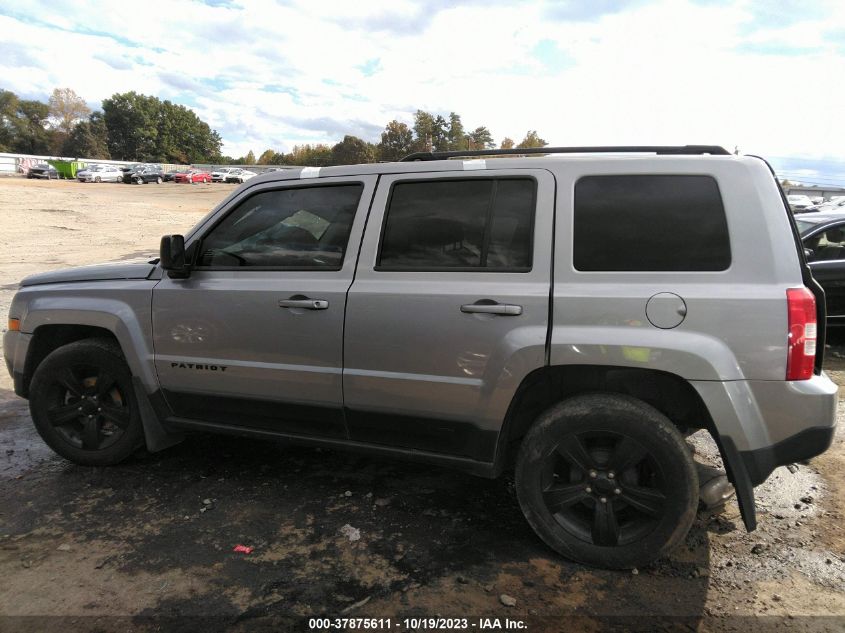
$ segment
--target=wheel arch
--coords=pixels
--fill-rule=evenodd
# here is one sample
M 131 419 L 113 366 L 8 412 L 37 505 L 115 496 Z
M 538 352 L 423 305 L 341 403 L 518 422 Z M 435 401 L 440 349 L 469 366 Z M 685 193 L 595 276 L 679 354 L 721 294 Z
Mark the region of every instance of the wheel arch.
M 652 406 L 663 414 L 683 433 L 705 428 L 716 442 L 726 467 L 729 478 L 737 490 L 737 497 L 746 527 L 751 532 L 756 526 L 753 488 L 749 483 L 748 473 L 730 439 L 723 440 L 704 400 L 690 382 L 675 374 L 661 370 L 609 365 L 551 365 L 536 369 L 525 377 L 513 396 L 497 441 L 493 470 L 495 477 L 512 465 L 522 439 L 540 414 L 555 403 L 576 395 L 594 392 L 618 393 L 634 397 Z
M 576 395 L 594 392 L 617 393 L 632 396 L 649 404 L 665 415 L 683 432 L 693 429 L 705 428 L 714 433 L 715 427 L 706 406 L 700 396 L 688 381 L 674 374 L 658 370 L 617 366 L 585 365 L 553 365 L 536 369 L 525 377 L 516 392 L 511 402 L 498 440 L 495 461 L 499 471 L 510 464 L 519 443 L 540 413 L 557 402 Z
M 152 366 L 152 355 L 147 342 L 148 325 L 140 322 L 131 306 L 119 300 L 100 301 L 99 310 L 90 309 L 78 309 L 78 305 L 62 306 L 62 298 L 56 298 L 48 301 L 36 300 L 30 307 L 22 323 L 32 335 L 24 364 L 24 389 L 28 391 L 31 378 L 41 361 L 52 351 L 65 344 L 88 338 L 105 338 L 113 340 L 118 346 L 132 374 L 139 377 L 148 390 L 153 391 L 158 385 Z
M 94 338 L 111 340 L 120 347 L 118 339 L 113 332 L 103 327 L 74 324 L 48 324 L 37 327 L 34 331 L 27 352 L 24 369 L 23 396 L 28 397 L 30 384 L 36 369 L 47 356 L 55 350 L 68 344 L 82 340 Z

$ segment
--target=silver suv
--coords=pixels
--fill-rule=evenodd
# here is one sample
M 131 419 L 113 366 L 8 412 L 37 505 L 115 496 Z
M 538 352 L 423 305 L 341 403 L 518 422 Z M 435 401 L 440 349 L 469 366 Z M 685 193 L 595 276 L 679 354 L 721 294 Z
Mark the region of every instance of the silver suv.
M 293 441 L 424 461 L 492 478 L 514 468 L 518 500 L 530 525 L 550 547 L 572 560 L 625 569 L 665 555 L 684 538 L 694 519 L 699 495 L 698 475 L 684 436 L 699 428 L 710 432 L 720 449 L 748 530 L 756 527 L 753 489 L 777 467 L 826 451 L 834 431 L 837 388 L 821 370 L 825 320 L 824 295 L 810 275 L 787 203 L 767 162 L 709 146 L 680 147 L 566 148 L 468 153 L 418 154 L 396 163 L 288 170 L 257 176 L 235 191 L 187 234 L 163 237 L 159 261 L 95 266 L 36 275 L 24 280 L 13 302 L 3 350 L 18 394 L 29 399 L 36 430 L 57 453 L 79 464 L 104 465 L 123 461 L 141 446 L 157 452 L 196 430 Z

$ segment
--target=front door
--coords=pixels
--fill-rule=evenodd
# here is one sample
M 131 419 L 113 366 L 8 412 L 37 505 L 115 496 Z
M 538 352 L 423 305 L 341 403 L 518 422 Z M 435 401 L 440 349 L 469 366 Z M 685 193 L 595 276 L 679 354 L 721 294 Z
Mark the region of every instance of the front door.
M 188 279 L 163 278 L 153 291 L 153 326 L 156 368 L 164 396 L 177 418 L 219 425 L 248 427 L 290 434 L 346 438 L 342 409 L 342 335 L 347 292 L 352 281 L 366 214 L 377 177 L 373 176 L 267 183 L 247 189 L 208 224 L 209 228 L 192 237 L 187 247 L 194 265 Z
M 444 454 L 488 462 L 493 460 L 497 436 L 515 391 L 527 373 L 544 365 L 548 327 L 554 203 L 554 178 L 548 171 L 536 169 L 478 170 L 381 176 L 362 247 L 358 270 L 348 298 L 345 342 L 344 391 L 350 437 L 355 440 Z

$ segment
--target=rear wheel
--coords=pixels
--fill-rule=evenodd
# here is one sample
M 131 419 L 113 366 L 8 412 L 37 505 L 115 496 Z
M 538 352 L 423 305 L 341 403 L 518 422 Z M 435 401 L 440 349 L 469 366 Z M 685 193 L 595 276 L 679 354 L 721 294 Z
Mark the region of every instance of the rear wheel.
M 161 177 L 157 177 L 156 182 L 158 184 L 162 184 L 163 181 Z
M 50 353 L 36 369 L 30 388 L 30 411 L 38 433 L 55 452 L 69 460 L 82 465 L 109 465 L 119 463 L 144 444 L 143 429 L 132 385 L 131 374 L 116 345 L 107 340 L 91 339 L 66 345 Z
M 516 466 L 516 489 L 520 505 L 528 521 L 545 543 L 564 556 L 579 562 L 606 568 L 629 568 L 644 564 L 667 554 L 684 539 L 694 520 L 698 501 L 698 482 L 694 462 L 681 434 L 663 414 L 640 400 L 619 394 L 589 394 L 568 399 L 552 407 L 540 416 L 523 440 Z

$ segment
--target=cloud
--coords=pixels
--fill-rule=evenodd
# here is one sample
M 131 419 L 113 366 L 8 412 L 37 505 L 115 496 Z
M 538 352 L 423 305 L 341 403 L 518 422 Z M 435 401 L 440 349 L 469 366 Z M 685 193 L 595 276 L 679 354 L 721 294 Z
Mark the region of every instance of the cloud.
M 596 20 L 605 15 L 619 13 L 631 8 L 645 4 L 647 0 L 594 0 L 587 2 L 580 0 L 555 0 L 547 3 L 544 12 L 548 18 L 561 21 L 589 21 Z
M 823 48 L 819 46 L 805 46 L 795 45 L 788 43 L 773 41 L 767 42 L 744 42 L 738 45 L 735 50 L 739 53 L 745 53 L 761 55 L 782 56 L 804 56 L 822 52 Z
M 188 67 L 184 73 L 166 71 L 157 73 L 159 78 L 165 84 L 178 90 L 192 93 L 196 95 L 211 95 L 215 93 L 212 88 L 193 78 L 190 73 L 190 67 Z
M 123 57 L 115 57 L 102 53 L 96 53 L 91 57 L 104 63 L 114 69 L 119 70 L 130 70 L 135 66 L 132 62 Z
M 804 0 L 752 0 L 745 5 L 748 15 L 746 25 L 754 29 L 780 28 L 798 22 L 815 21 L 823 19 L 830 13 L 824 3 L 816 2 L 808 2 Z
M 0 75 L 5 89 L 46 100 L 55 86 L 69 86 L 93 104 L 114 93 L 132 90 L 187 105 L 223 135 L 225 153 L 236 156 L 270 147 L 283 152 L 301 143 L 335 143 L 348 133 L 376 142 L 385 123 L 395 118 L 410 124 L 417 108 L 445 115 L 458 111 L 468 130 L 485 124 L 497 138 L 520 138 L 529 128 L 556 145 L 713 143 L 776 156 L 845 157 L 845 127 L 840 124 L 845 87 L 830 79 L 845 74 L 845 52 L 834 35 L 845 30 L 844 3 L 771 3 L 754 0 L 645 0 L 578 2 L 479 0 L 371 0 L 366 3 L 256 0 L 250 3 L 171 0 L 166 11 L 106 11 L 94 0 L 32 0 L 28 5 L 0 5 Z M 808 91 L 823 90 L 824 98 L 785 99 L 785 80 L 798 78 Z
M 822 187 L 833 186 L 845 187 L 845 160 L 828 158 L 810 158 L 769 156 L 769 161 L 775 170 L 779 178 L 789 180 L 794 182 L 799 181 L 805 184 Z
M 49 64 L 49 60 L 39 57 L 35 51 L 31 51 L 19 44 L 14 44 L 7 42 L 0 42 L 0 59 L 3 59 L 5 63 L 16 66 L 43 69 Z
M 379 135 L 384 130 L 384 125 L 377 125 L 366 121 L 334 118 L 328 117 L 308 118 L 282 117 L 282 120 L 301 130 L 320 132 L 328 137 L 339 137 L 349 134 L 365 138 L 372 138 Z

